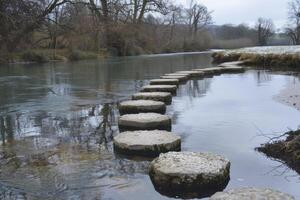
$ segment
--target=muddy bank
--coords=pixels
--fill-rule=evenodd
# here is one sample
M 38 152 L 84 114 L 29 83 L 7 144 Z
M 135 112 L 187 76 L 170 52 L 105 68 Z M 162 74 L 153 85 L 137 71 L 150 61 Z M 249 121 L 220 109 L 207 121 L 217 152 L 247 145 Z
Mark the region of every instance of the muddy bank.
M 300 78 L 299 76 L 297 80 L 296 78 L 293 82 L 289 82 L 283 90 L 281 90 L 279 94 L 274 97 L 275 100 L 288 105 L 300 111 Z
M 275 159 L 278 159 L 300 174 L 300 130 L 296 130 L 298 131 L 291 131 L 286 133 L 279 137 L 271 139 L 268 143 L 264 144 L 263 143 L 260 147 L 256 148 L 256 150 L 263 153 L 269 157 L 271 157 Z

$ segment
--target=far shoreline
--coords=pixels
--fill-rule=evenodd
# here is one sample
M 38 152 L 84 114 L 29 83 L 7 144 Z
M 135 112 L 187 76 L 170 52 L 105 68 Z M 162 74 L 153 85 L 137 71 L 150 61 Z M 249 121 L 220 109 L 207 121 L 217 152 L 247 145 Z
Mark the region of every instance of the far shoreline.
M 135 55 L 124 56 L 110 55 L 108 52 L 104 51 L 100 52 L 80 51 L 76 51 L 76 55 L 68 55 L 69 53 L 58 54 L 54 55 L 50 55 L 49 50 L 45 51 L 48 53 L 43 52 L 39 52 L 39 50 L 30 50 L 27 52 L 22 52 L 17 54 L 13 54 L 9 55 L 9 60 L 0 57 L 0 68 L 2 64 L 3 65 L 34 64 L 43 64 L 48 63 L 63 62 L 67 63 L 72 62 L 88 60 L 101 60 L 111 58 L 133 57 L 138 56 L 146 57 L 159 56 L 169 56 L 183 54 L 194 54 L 211 53 L 211 54 L 215 52 L 215 50 L 206 49 L 208 50 L 198 51 L 187 51 L 177 52 L 159 53 L 155 53 Z M 30 59 L 23 59 L 22 57 L 22 53 L 29 53 L 34 55 L 30 55 Z M 56 57 L 59 59 L 48 59 L 52 57 Z M 52 51 L 51 54 L 53 54 Z

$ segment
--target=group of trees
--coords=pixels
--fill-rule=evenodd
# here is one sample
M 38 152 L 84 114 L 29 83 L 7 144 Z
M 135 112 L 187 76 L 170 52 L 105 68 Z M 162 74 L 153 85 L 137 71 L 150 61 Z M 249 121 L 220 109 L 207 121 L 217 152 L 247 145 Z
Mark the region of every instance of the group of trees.
M 284 29 L 285 34 L 289 37 L 292 44 L 296 45 L 300 45 L 300 0 L 291 0 L 288 4 L 288 22 L 285 28 Z M 257 29 L 258 43 L 260 45 L 266 45 L 269 38 L 274 35 L 275 31 L 275 27 L 271 19 L 269 19 L 259 18 L 257 22 L 256 29 Z
M 116 55 L 132 55 L 142 53 L 151 53 L 185 51 L 202 50 L 214 46 L 213 39 L 218 38 L 222 41 L 231 41 L 239 39 L 238 43 L 244 40 L 244 45 L 266 45 L 269 39 L 275 32 L 275 27 L 271 19 L 259 18 L 254 29 L 244 25 L 226 25 L 215 27 L 211 26 L 212 22 L 211 12 L 208 8 L 194 0 L 190 0 L 190 4 L 186 7 L 176 4 L 170 0 L 0 0 L 0 53 L 15 52 L 26 49 L 62 49 L 92 51 L 106 50 Z M 300 0 L 292 0 L 289 4 L 289 23 L 285 34 L 290 37 L 293 44 L 300 44 Z
M 97 51 L 104 48 L 119 55 L 128 55 L 143 52 L 158 52 L 167 49 L 177 51 L 175 48 L 183 48 L 188 45 L 200 40 L 206 26 L 211 23 L 211 12 L 203 5 L 191 0 L 189 7 L 184 7 L 179 5 L 173 4 L 168 0 L 1 0 L 0 3 L 0 49 L 3 51 L 11 52 L 26 48 L 48 48 L 55 49 L 59 48 L 80 49 L 84 50 Z M 200 48 L 199 45 L 194 48 Z

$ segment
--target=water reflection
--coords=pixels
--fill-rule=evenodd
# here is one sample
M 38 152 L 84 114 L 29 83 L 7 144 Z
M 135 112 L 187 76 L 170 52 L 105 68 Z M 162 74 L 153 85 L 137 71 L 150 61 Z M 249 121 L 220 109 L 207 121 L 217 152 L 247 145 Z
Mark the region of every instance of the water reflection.
M 114 177 L 119 177 L 126 180 L 126 177 L 133 177 L 138 173 L 147 174 L 148 165 L 148 161 L 132 161 L 125 159 L 120 159 L 115 157 L 111 149 L 111 141 L 116 130 L 117 109 L 115 104 L 104 104 L 74 111 L 61 116 L 45 116 L 41 115 L 41 120 L 37 121 L 33 120 L 23 120 L 23 115 L 15 116 L 8 116 L 1 119 L 3 125 L 1 129 L 3 143 L 0 152 L 0 163 L 1 169 L 0 180 L 13 190 L 21 188 L 26 194 L 38 199 L 41 198 L 51 198 L 66 199 L 78 193 L 77 199 L 83 194 L 82 191 L 89 190 L 94 191 L 88 199 L 93 196 L 98 198 L 100 188 L 111 186 L 110 179 Z M 18 193 L 13 193 L 6 198 L 15 198 L 22 194 Z M 32 134 L 28 135 L 28 131 L 38 126 L 34 131 L 38 134 Z M 3 195 L 6 195 L 7 190 L 3 188 Z M 15 133 L 22 137 L 14 138 Z M 104 184 L 101 180 L 103 179 L 108 183 Z M 122 184 L 129 184 L 128 181 Z
M 0 199 L 169 199 L 156 192 L 148 176 L 148 167 L 150 160 L 133 157 L 125 157 L 114 154 L 112 146 L 113 135 L 118 134 L 117 125 L 118 114 L 117 103 L 135 93 L 152 78 L 156 78 L 165 73 L 181 70 L 210 66 L 210 55 L 192 54 L 191 55 L 149 56 L 110 59 L 107 61 L 48 64 L 44 66 L 18 66 L 0 67 L 0 132 L 1 136 L 0 159 Z M 291 76 L 275 75 L 265 71 L 249 71 L 244 74 L 228 74 L 197 80 L 192 80 L 179 87 L 177 96 L 173 98 L 173 102 L 166 112 L 172 117 L 173 131 L 182 135 L 182 150 L 197 151 L 210 151 L 225 155 L 232 160 L 232 174 L 228 188 L 246 186 L 269 186 L 298 196 L 298 185 L 293 178 L 288 184 L 285 179 L 276 176 L 272 173 L 264 175 L 280 163 L 267 159 L 254 151 L 254 147 L 264 142 L 263 139 L 250 141 L 256 133 L 253 124 L 264 130 L 281 129 L 298 124 L 299 112 L 273 101 L 272 97 L 282 89 Z

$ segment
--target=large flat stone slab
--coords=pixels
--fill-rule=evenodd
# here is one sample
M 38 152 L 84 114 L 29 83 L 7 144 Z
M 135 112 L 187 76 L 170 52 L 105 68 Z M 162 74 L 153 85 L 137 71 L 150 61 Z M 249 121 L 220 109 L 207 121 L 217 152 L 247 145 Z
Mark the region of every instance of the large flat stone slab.
M 170 75 L 172 74 L 167 74 L 163 76 L 160 76 L 161 79 L 176 79 L 181 83 L 187 81 L 189 77 L 187 75 L 179 74 Z
M 219 155 L 211 153 L 180 152 L 169 152 L 161 155 L 151 162 L 149 174 L 156 189 L 163 194 L 180 196 L 184 196 L 190 193 L 196 195 L 199 197 L 206 197 L 211 195 L 218 191 L 222 191 L 226 186 L 229 180 L 230 163 L 229 160 Z
M 151 100 L 164 102 L 166 105 L 170 105 L 172 101 L 172 94 L 168 92 L 139 92 L 141 93 L 137 93 L 132 96 L 132 100 Z
M 150 85 L 179 85 L 179 80 L 177 79 L 152 79 L 154 80 L 150 80 Z
M 219 67 L 209 67 L 211 68 L 196 69 L 193 70 L 195 71 L 199 71 L 204 72 L 205 75 L 210 75 L 221 74 L 223 72 L 223 68 Z
M 224 73 L 241 73 L 245 72 L 245 68 L 240 66 L 224 66 L 226 67 L 221 67 Z
M 160 101 L 146 100 L 132 100 L 128 101 L 125 101 L 120 103 L 119 106 L 119 111 L 121 115 L 127 114 L 144 113 L 148 113 L 148 112 L 164 114 L 166 111 L 166 107 L 165 103 Z
M 171 131 L 171 118 L 166 115 L 159 114 L 155 113 L 140 113 L 138 114 L 127 114 L 120 117 L 118 123 L 120 132 L 126 131 L 143 130 L 162 130 Z
M 114 149 L 118 152 L 124 154 L 131 155 L 154 156 L 170 151 L 180 151 L 181 147 L 181 140 L 179 136 L 170 132 L 159 130 L 152 130 L 148 131 L 129 131 L 121 133 L 114 138 Z
M 202 77 L 206 74 L 205 73 L 201 71 L 197 71 L 196 70 L 192 71 L 179 71 L 175 73 L 180 74 L 186 74 L 190 76 L 191 77 Z
M 175 85 L 147 85 L 149 86 L 144 86 L 141 91 L 144 92 L 168 92 L 174 95 L 176 94 L 177 86 Z
M 209 199 L 211 200 L 295 200 L 295 198 L 288 194 L 283 193 L 275 190 L 270 189 L 258 188 L 254 188 L 250 187 L 248 188 L 242 188 L 234 189 L 227 191 L 223 192 L 219 192 L 214 195 Z

